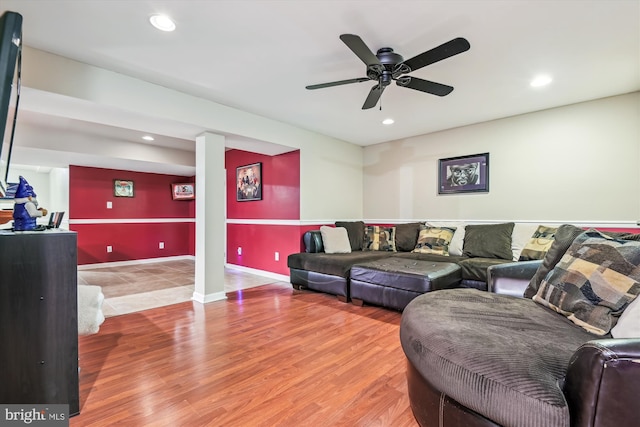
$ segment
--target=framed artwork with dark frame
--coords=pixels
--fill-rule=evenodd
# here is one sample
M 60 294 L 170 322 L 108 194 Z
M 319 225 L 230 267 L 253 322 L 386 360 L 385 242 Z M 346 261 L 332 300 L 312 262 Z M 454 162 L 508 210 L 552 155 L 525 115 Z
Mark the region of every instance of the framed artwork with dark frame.
M 448 158 L 440 159 L 438 171 L 438 194 L 452 194 L 474 192 L 489 192 L 489 153 L 478 154 Z
M 131 180 L 126 180 L 114 179 L 114 197 L 134 197 L 134 182 Z
M 258 162 L 253 164 L 242 166 L 236 168 L 237 197 L 237 201 L 253 201 L 262 200 L 262 163 Z
M 172 195 L 172 200 L 195 200 L 195 183 L 171 183 Z

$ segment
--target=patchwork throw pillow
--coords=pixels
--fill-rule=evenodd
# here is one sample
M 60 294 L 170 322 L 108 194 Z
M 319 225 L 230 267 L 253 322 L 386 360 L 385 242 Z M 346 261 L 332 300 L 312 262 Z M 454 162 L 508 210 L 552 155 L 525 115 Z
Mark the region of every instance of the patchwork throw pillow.
M 422 224 L 417 222 L 416 223 L 398 224 L 396 226 L 395 242 L 397 251 L 408 252 L 412 251 L 415 247 L 417 242 L 418 236 L 419 231 Z
M 540 225 L 531 237 L 528 243 L 524 247 L 519 257 L 519 261 L 539 260 L 543 259 L 550 248 L 554 240 L 555 234 L 558 228 L 545 226 Z
M 576 238 L 560 261 L 548 274 L 542 282 L 533 300 L 564 315 L 570 320 L 593 334 L 602 335 L 609 333 L 626 307 L 633 301 L 640 292 L 640 242 L 613 238 L 594 230 L 589 230 Z
M 372 226 L 365 226 L 363 251 L 385 251 L 396 252 L 395 239 L 396 227 Z
M 336 253 L 351 253 L 351 247 L 347 231 L 344 227 L 337 227 L 321 226 L 320 230 L 325 253 L 329 254 Z
M 512 221 L 511 223 L 495 224 L 471 225 L 466 225 L 463 247 L 463 255 L 470 257 L 492 258 L 512 260 L 513 256 L 511 247 L 512 245 L 512 233 L 515 225 Z
M 456 230 L 452 239 L 449 245 L 449 254 L 452 255 L 461 256 L 463 253 L 463 246 L 466 223 L 459 221 L 454 221 L 450 222 L 446 221 L 430 221 L 425 223 L 426 226 L 435 227 L 442 227 L 451 228 Z
M 449 256 L 449 246 L 456 230 L 454 228 L 440 227 L 434 227 L 422 226 L 419 233 L 417 243 L 412 252 L 419 253 L 431 253 Z
M 564 224 L 559 226 L 557 231 L 554 236 L 554 240 L 550 248 L 544 257 L 542 263 L 536 271 L 524 293 L 524 298 L 532 298 L 537 292 L 542 281 L 547 275 L 557 264 L 578 235 L 584 233 L 584 230 L 569 224 Z
M 363 221 L 338 221 L 334 223 L 336 227 L 344 227 L 347 231 L 349 238 L 351 249 L 353 251 L 358 251 L 362 250 L 364 238 L 364 231 L 365 225 Z

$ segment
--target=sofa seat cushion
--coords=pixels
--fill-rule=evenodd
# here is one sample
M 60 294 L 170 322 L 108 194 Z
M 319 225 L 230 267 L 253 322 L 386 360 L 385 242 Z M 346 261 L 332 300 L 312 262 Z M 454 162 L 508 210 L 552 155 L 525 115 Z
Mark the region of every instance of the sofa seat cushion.
M 437 262 L 446 262 L 458 264 L 462 270 L 462 279 L 468 281 L 474 281 L 486 283 L 487 279 L 487 267 L 494 265 L 513 262 L 514 261 L 494 258 L 471 258 L 464 256 L 453 256 L 455 255 L 444 256 L 440 254 L 411 252 L 409 253 L 396 253 L 392 256 L 399 257 L 406 259 Z
M 355 251 L 350 253 L 337 253 L 333 254 L 321 253 L 298 253 L 289 255 L 288 260 L 288 267 L 300 270 L 306 270 L 331 275 L 339 276 L 345 278 L 349 278 L 351 266 L 357 263 L 362 263 L 391 256 L 388 252 L 374 251 Z
M 514 261 L 494 258 L 471 258 L 460 260 L 458 263 L 462 270 L 462 278 L 466 280 L 473 280 L 487 283 L 487 268 L 494 265 L 507 263 L 511 263 Z
M 436 262 L 453 263 L 457 263 L 469 258 L 462 256 L 455 256 L 451 255 L 447 256 L 441 254 L 429 253 L 406 252 L 404 253 L 395 253 L 391 256 L 407 259 L 426 261 Z
M 447 263 L 413 260 L 396 257 L 389 258 L 356 264 L 352 267 L 350 276 L 351 280 L 356 280 L 380 286 L 411 291 L 421 293 L 452 287 L 460 282 L 460 267 L 452 263 Z
M 579 346 L 595 337 L 562 316 L 530 300 L 469 289 L 454 289 L 428 293 L 419 296 L 409 303 L 403 313 L 400 331 L 401 344 L 408 359 L 426 380 L 439 390 L 467 407 L 504 426 L 533 427 L 569 426 L 569 410 L 560 385 L 572 356 Z

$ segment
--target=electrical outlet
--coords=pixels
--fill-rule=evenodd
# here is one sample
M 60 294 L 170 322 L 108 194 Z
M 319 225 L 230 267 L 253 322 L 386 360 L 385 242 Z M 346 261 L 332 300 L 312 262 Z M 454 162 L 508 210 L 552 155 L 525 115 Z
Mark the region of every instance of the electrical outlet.
M 107 201 L 106 204 L 106 208 L 108 209 L 112 209 L 112 203 L 111 201 Z
M 165 245 L 164 246 L 164 242 L 159 242 L 159 249 L 164 249 Z
M 242 255 L 242 248 L 240 247 L 237 248 L 237 253 L 239 256 Z
M 113 248 L 111 247 L 113 246 L 110 245 L 106 246 L 106 249 L 107 253 L 112 253 Z
M 275 252 L 274 259 L 275 257 L 275 261 L 279 261 L 279 252 Z

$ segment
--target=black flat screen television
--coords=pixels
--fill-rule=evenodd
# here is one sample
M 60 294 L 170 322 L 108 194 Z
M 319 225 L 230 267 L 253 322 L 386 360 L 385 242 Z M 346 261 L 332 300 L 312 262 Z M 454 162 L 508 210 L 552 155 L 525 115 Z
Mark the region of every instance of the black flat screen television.
M 19 99 L 22 38 L 22 16 L 18 13 L 7 11 L 0 18 L 0 197 L 4 197 L 7 189 L 7 182 L 17 116 Z

